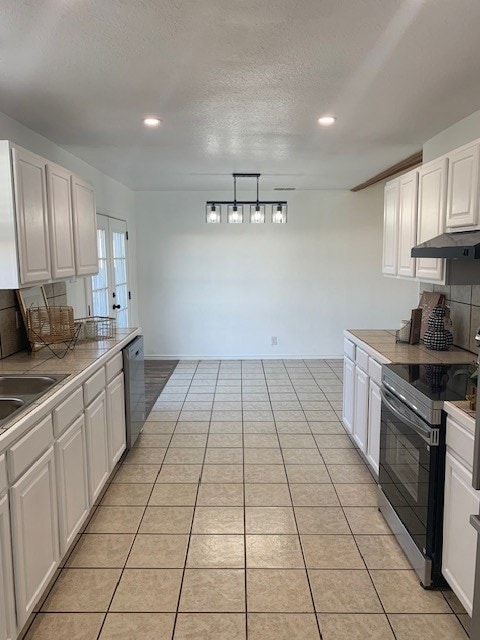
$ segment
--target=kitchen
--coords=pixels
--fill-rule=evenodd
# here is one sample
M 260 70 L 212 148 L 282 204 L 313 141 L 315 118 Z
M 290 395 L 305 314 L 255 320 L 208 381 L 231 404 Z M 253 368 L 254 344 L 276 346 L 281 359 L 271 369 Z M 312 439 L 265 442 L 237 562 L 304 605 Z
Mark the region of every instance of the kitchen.
M 0 107 L 0 411 L 0 520 L 0 639 L 214 638 L 393 639 L 480 637 L 480 578 L 475 577 L 476 517 L 480 513 L 475 412 L 469 408 L 479 347 L 474 337 L 480 327 L 480 282 L 477 240 L 479 231 L 480 90 L 470 62 L 478 51 L 479 8 L 469 2 L 311 2 L 169 2 L 45 2 L 6 2 Z M 426 323 L 419 343 L 402 323 L 427 298 L 441 305 L 437 349 L 427 348 Z M 142 348 L 149 371 L 172 364 L 146 410 L 142 405 Z M 62 317 L 60 337 L 50 318 Z M 49 323 L 33 326 L 48 310 Z

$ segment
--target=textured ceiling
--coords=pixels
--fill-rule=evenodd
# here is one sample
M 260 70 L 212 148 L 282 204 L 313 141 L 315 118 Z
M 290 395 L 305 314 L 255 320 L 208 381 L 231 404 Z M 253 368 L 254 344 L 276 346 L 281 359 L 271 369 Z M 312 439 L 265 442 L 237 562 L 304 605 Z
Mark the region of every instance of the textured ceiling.
M 136 189 L 229 189 L 231 171 L 262 171 L 264 187 L 294 187 L 302 189 L 351 187 L 419 149 L 425 140 L 480 107 L 479 57 L 480 0 L 2 0 L 0 26 L 0 109 L 110 175 Z M 145 130 L 141 120 L 147 114 L 156 114 L 164 121 L 158 130 Z M 333 128 L 320 128 L 316 120 L 322 113 L 334 113 L 339 119 Z

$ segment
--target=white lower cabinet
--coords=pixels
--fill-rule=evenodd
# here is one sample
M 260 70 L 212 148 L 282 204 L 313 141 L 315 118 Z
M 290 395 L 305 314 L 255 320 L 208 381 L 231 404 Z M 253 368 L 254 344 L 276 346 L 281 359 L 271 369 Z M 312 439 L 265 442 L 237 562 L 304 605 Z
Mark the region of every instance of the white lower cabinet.
M 351 359 L 345 356 L 344 359 L 343 394 L 343 424 L 349 433 L 353 433 L 354 421 L 355 397 L 355 364 Z
M 85 426 L 85 419 L 83 413 L 55 443 L 55 447 L 60 533 L 60 549 L 62 556 L 64 555 L 88 515 L 90 503 L 89 499 Z
M 90 504 L 93 504 L 98 497 L 105 483 L 108 478 L 110 469 L 107 428 L 107 419 L 106 396 L 105 391 L 102 391 L 100 395 L 85 409 L 85 416 L 88 466 L 89 484 Z
M 353 437 L 359 448 L 365 453 L 367 449 L 368 423 L 368 410 L 369 388 L 369 379 L 367 374 L 360 368 L 356 365 L 355 372 L 355 405 L 353 431 Z
M 110 470 L 116 465 L 126 448 L 126 425 L 125 410 L 124 387 L 124 376 L 122 372 L 115 377 L 107 386 L 107 409 Z
M 465 466 L 447 449 L 446 460 L 443 540 L 442 572 L 469 615 L 472 615 L 472 606 L 474 586 L 476 548 L 477 544 L 477 533 L 471 525 L 469 520 L 471 514 L 478 514 L 480 510 L 480 492 L 473 489 L 472 484 L 472 475 L 469 469 Z
M 0 501 L 0 640 L 12 640 L 16 634 L 14 595 L 13 582 L 12 559 L 12 554 L 10 532 L 9 503 L 7 494 Z
M 59 562 L 58 519 L 54 452 L 53 445 L 10 489 L 12 524 L 12 537 L 17 618 L 19 629 L 23 626 L 43 591 L 54 574 Z
M 366 453 L 368 461 L 377 475 L 379 472 L 380 435 L 381 419 L 381 400 L 380 387 L 377 383 L 370 379 L 369 386 L 368 415 L 368 428 L 367 449 Z

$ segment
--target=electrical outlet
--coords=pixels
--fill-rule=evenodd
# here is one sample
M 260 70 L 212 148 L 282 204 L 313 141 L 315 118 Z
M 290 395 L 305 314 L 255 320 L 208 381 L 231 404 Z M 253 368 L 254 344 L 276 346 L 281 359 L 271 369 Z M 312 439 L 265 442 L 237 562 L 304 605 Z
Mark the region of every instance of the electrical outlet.
M 277 336 L 272 336 L 271 341 L 271 345 L 273 346 L 277 346 Z

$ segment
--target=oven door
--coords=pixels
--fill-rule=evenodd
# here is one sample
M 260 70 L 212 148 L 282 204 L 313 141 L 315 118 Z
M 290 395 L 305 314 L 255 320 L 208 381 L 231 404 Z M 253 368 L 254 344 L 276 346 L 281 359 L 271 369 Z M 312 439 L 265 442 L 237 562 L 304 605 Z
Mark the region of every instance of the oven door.
M 437 506 L 437 497 L 438 447 L 439 429 L 431 427 L 404 403 L 386 389 L 382 387 L 381 430 L 379 484 L 385 496 L 418 549 L 425 556 L 433 556 L 435 552 L 435 533 L 438 528 L 435 510 Z

